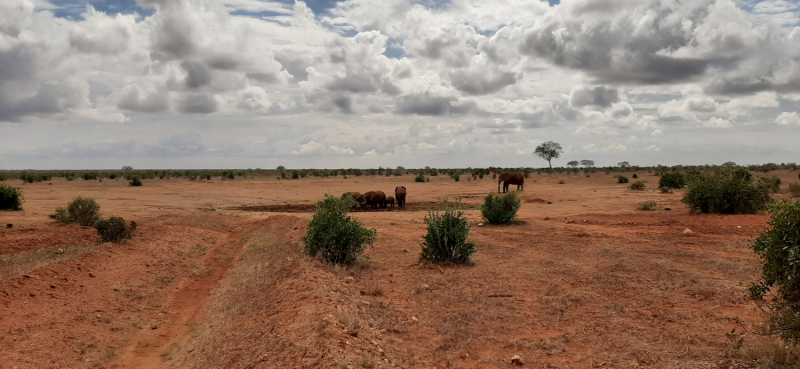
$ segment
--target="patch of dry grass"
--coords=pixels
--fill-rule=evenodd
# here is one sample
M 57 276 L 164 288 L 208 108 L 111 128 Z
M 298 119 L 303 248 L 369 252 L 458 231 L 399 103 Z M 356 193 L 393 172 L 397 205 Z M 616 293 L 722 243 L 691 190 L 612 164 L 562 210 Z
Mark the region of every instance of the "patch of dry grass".
M 95 244 L 88 244 L 77 246 L 65 246 L 43 249 L 31 252 L 7 255 L 0 255 L 0 280 L 4 280 L 17 277 L 39 269 L 51 264 L 68 260 L 79 257 L 88 253 L 98 247 L 103 247 Z

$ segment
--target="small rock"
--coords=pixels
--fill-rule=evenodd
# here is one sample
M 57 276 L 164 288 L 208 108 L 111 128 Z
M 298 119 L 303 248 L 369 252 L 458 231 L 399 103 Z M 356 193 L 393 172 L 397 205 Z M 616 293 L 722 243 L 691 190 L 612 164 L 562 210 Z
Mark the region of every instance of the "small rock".
M 405 249 L 404 252 L 407 253 L 410 251 L 407 249 Z
M 738 226 L 737 224 L 737 228 L 740 229 L 743 227 L 739 225 Z
M 13 224 L 8 224 L 7 223 L 6 228 L 9 229 L 13 228 Z
M 482 226 L 485 224 L 481 223 L 478 223 L 478 226 Z
M 89 275 L 91 278 L 95 278 L 95 275 L 93 273 L 89 273 Z
M 355 279 L 352 277 L 346 277 L 345 280 L 346 283 L 350 283 Z
M 693 235 L 694 233 L 691 229 L 687 228 L 682 232 L 685 235 Z
M 385 334 L 388 332 L 386 329 L 382 329 L 381 328 L 380 333 Z
M 545 217 L 544 220 L 546 221 L 551 219 L 549 217 Z
M 672 209 L 668 207 L 664 208 L 665 211 L 671 211 Z
M 412 316 L 411 318 L 412 322 L 416 323 L 420 320 L 415 316 Z
M 428 289 L 431 287 L 428 285 L 423 283 L 421 286 L 423 289 Z
M 524 364 L 520 356 L 518 355 L 513 355 L 511 358 L 511 363 L 517 365 L 522 365 Z
M 60 247 L 57 251 L 59 254 L 64 253 L 64 250 L 61 248 Z
M 51 290 L 52 289 L 55 289 L 57 287 L 54 285 L 50 285 Z

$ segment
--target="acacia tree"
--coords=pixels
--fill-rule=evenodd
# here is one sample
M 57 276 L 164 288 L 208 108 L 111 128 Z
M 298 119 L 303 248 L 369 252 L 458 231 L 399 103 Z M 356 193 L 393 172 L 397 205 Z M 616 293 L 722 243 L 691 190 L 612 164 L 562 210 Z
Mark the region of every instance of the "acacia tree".
M 534 155 L 535 155 L 547 161 L 548 161 L 549 166 L 552 170 L 551 160 L 559 157 L 563 150 L 559 144 L 552 141 L 548 141 L 536 147 L 534 151 Z
M 575 160 L 568 162 L 567 165 L 573 168 L 576 168 L 579 164 L 579 162 Z
M 621 168 L 626 168 L 630 166 L 628 161 L 624 161 L 619 163 L 618 162 L 618 166 Z
M 585 160 L 581 160 L 580 164 L 586 168 L 588 168 L 593 167 L 595 163 L 594 162 L 593 160 L 589 160 L 583 159 Z

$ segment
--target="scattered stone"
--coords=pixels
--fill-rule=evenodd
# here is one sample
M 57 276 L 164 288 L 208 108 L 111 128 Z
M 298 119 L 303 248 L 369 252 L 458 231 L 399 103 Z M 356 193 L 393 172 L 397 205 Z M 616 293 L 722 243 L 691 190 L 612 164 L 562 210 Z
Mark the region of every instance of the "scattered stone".
M 551 219 L 549 217 L 545 217 L 544 220 L 546 221 Z
M 485 224 L 483 223 L 478 223 L 478 226 L 482 226 Z
M 381 334 L 385 334 L 389 332 L 385 329 L 381 329 L 380 332 Z
M 516 365 L 520 365 L 520 366 L 524 364 L 520 356 L 518 355 L 513 355 L 511 358 L 511 363 Z
M 415 316 L 412 316 L 411 318 L 412 322 L 416 323 L 420 320 Z
M 743 227 L 741 225 L 737 225 L 737 228 L 740 229 Z
M 61 248 L 60 247 L 57 251 L 59 254 L 64 253 L 64 250 Z
M 89 275 L 91 278 L 95 278 L 95 275 L 93 273 L 89 273 Z
M 54 285 L 50 285 L 51 290 L 52 289 L 55 289 L 57 287 Z
M 691 229 L 687 228 L 682 232 L 685 235 L 693 235 L 694 233 Z
M 423 283 L 422 286 L 421 284 L 422 289 L 428 289 L 431 287 L 428 285 Z
M 350 283 L 355 279 L 352 277 L 346 277 L 345 279 L 346 283 Z
M 9 229 L 13 228 L 13 224 L 10 224 L 10 223 L 6 225 L 6 228 Z
M 407 249 L 405 249 L 404 252 L 407 253 L 410 251 Z
M 664 208 L 665 211 L 671 211 L 672 209 L 668 207 Z

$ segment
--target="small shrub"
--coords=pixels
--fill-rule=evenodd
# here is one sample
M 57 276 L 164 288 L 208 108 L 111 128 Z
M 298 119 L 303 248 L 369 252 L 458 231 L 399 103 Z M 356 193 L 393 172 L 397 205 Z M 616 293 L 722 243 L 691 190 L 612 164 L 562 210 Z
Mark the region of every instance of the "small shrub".
M 790 194 L 794 197 L 800 197 L 800 183 L 790 183 L 789 186 L 789 190 Z
M 638 177 L 638 176 L 635 172 L 632 176 L 632 178 L 637 179 Z
M 654 210 L 657 206 L 657 202 L 653 200 L 649 200 L 641 203 L 639 207 L 640 210 L 646 210 L 644 211 Z
M 672 190 L 670 188 L 664 187 L 659 187 L 660 192 L 663 193 L 672 193 Z
M 645 187 L 646 187 L 644 183 L 642 181 L 638 181 L 629 185 L 629 189 L 639 191 L 644 191 Z
M 135 235 L 135 231 L 137 226 L 135 222 L 131 222 L 130 226 L 127 225 L 122 217 L 112 217 L 106 220 L 98 220 L 94 225 L 101 238 L 101 242 L 111 242 L 118 243 L 122 241 L 130 239 Z
M 678 189 L 682 188 L 686 186 L 687 180 L 686 175 L 680 172 L 668 172 L 662 174 L 659 183 L 659 187 L 664 187 L 669 188 Z
M 562 178 L 562 180 L 560 180 L 558 184 L 565 184 L 565 182 Z
M 99 214 L 100 206 L 91 198 L 76 197 L 72 202 L 68 204 L 67 209 L 61 208 L 57 208 L 55 214 L 48 215 L 50 218 L 63 223 L 77 223 L 82 226 L 94 226 L 96 222 L 100 219 Z
M 292 172 L 292 179 L 299 179 L 300 173 L 298 171 L 294 170 Z
M 446 262 L 469 263 L 470 257 L 475 251 L 475 244 L 467 241 L 471 227 L 464 217 L 460 200 L 452 203 L 445 200 L 445 209 L 443 214 L 437 210 L 429 209 L 429 215 L 425 217 L 425 221 L 428 226 L 428 233 L 423 237 L 423 241 L 420 245 L 422 249 L 420 256 L 422 260 L 433 262 Z
M 629 181 L 630 180 L 626 177 L 622 175 L 617 175 L 618 183 L 628 183 Z
M 138 176 L 133 176 L 129 182 L 129 186 L 143 186 L 143 184 L 141 180 Z
M 482 215 L 489 223 L 496 224 L 506 223 L 514 219 L 521 205 L 521 203 L 516 194 L 516 192 L 509 192 L 502 195 L 496 195 L 492 192 L 484 198 L 485 202 L 481 209 Z
M 22 210 L 22 203 L 25 201 L 22 195 L 22 191 L 20 188 L 9 186 L 4 184 L 0 184 L 0 210 Z
M 768 314 L 768 325 L 769 333 L 780 335 L 786 343 L 795 344 L 800 343 L 800 284 L 796 283 L 800 275 L 800 271 L 797 267 L 800 261 L 800 200 L 776 202 L 768 207 L 771 218 L 769 223 L 772 227 L 757 238 L 752 246 L 753 250 L 758 254 L 762 264 L 762 274 L 759 280 L 751 284 L 749 291 L 750 297 L 758 303 Z
M 358 203 L 351 197 L 339 198 L 325 195 L 325 199 L 317 203 L 317 210 L 308 226 L 307 234 L 302 239 L 306 253 L 313 257 L 319 255 L 327 261 L 335 263 L 353 263 L 364 252 L 366 245 L 372 245 L 376 238 L 377 230 L 364 228 L 358 220 L 347 215 L 348 210 Z
M 765 209 L 770 199 L 767 188 L 756 184 L 752 175 L 747 169 L 739 168 L 735 169 L 702 174 L 697 176 L 693 176 L 689 183 L 689 188 L 682 201 L 690 206 L 692 210 L 704 213 L 737 214 L 755 214 Z
M 457 182 L 460 181 L 460 175 L 456 174 L 451 177 Z
M 421 174 L 420 174 L 415 177 L 415 182 L 425 182 L 425 179 L 423 175 Z
M 782 179 L 772 176 L 774 177 L 763 177 L 759 179 L 759 185 L 768 189 L 771 193 L 776 193 L 780 192 L 780 188 L 782 183 Z

